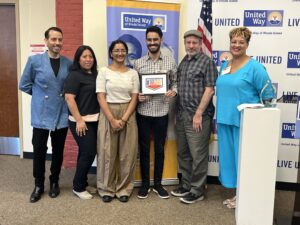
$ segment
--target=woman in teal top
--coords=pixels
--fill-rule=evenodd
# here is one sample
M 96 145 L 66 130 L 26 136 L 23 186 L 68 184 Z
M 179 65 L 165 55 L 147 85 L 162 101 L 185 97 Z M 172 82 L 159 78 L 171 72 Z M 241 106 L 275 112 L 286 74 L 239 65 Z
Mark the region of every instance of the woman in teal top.
M 238 105 L 245 103 L 260 103 L 260 92 L 265 88 L 267 93 L 262 97 L 265 99 L 269 99 L 273 98 L 274 94 L 271 81 L 264 66 L 247 55 L 246 51 L 248 47 L 251 36 L 251 31 L 245 27 L 241 27 L 230 30 L 230 51 L 232 55 L 232 60 L 224 62 L 221 67 L 219 76 L 216 83 L 217 107 L 216 113 L 218 128 L 218 138 L 219 160 L 220 172 L 219 179 L 223 186 L 229 188 L 236 188 L 237 184 L 238 159 L 239 149 L 240 117 L 240 113 L 237 108 Z M 228 199 L 223 202 L 229 208 L 235 208 L 235 196 L 231 199 Z

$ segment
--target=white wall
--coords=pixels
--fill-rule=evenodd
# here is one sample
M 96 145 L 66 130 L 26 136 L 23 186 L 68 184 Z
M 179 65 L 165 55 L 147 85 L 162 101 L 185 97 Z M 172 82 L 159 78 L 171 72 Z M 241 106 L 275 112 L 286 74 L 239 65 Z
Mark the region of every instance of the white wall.
M 26 64 L 29 54 L 29 48 L 30 44 L 44 44 L 44 34 L 45 30 L 52 26 L 56 26 L 55 0 L 20 0 L 19 3 L 20 41 L 20 57 L 21 75 L 24 68 Z M 21 146 L 21 151 L 32 152 L 32 146 L 31 142 L 32 136 L 32 128 L 30 124 L 30 106 L 31 98 L 28 94 L 22 93 L 19 102 L 19 107 L 21 107 L 21 113 L 20 117 L 21 125 L 20 129 L 21 129 L 20 136 L 22 145 Z

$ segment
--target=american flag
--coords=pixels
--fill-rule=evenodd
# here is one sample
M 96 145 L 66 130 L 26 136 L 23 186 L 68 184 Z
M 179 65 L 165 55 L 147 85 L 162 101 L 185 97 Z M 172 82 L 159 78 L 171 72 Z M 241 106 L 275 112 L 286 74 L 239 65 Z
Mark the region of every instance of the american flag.
M 203 33 L 203 37 L 202 52 L 207 55 L 211 57 L 212 55 L 212 0 L 203 0 L 202 3 L 202 7 L 200 15 L 198 22 L 198 30 Z

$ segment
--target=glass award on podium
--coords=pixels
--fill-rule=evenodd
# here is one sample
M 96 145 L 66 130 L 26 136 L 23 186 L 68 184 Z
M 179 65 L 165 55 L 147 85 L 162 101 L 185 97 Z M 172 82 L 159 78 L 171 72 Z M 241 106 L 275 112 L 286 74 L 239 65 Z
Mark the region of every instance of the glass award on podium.
M 276 107 L 276 90 L 269 79 L 263 87 L 260 93 L 260 101 L 264 106 L 265 107 L 269 108 L 272 107 Z

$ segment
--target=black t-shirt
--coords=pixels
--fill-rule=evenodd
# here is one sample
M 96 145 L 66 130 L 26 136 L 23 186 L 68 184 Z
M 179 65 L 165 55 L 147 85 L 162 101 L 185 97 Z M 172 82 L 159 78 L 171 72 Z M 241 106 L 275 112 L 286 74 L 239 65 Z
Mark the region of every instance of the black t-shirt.
M 60 65 L 60 58 L 50 58 L 50 60 L 51 66 L 56 77 L 57 77 L 59 71 Z
M 96 75 L 90 74 L 83 71 L 71 71 L 71 72 L 66 79 L 64 85 L 64 93 L 67 93 L 76 95 L 75 100 L 81 116 L 89 115 L 99 113 L 100 109 L 99 110 L 99 105 L 97 100 L 96 87 Z

